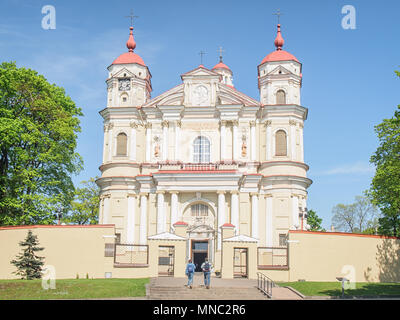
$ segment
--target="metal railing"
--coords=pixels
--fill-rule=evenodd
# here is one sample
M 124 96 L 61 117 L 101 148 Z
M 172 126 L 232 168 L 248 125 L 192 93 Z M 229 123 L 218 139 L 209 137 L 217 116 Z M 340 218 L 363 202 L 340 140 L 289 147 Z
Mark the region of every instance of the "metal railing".
M 148 266 L 149 261 L 148 252 L 148 245 L 144 245 L 124 244 L 116 243 L 114 251 L 114 267 L 143 267 Z
M 257 247 L 257 261 L 258 269 L 288 269 L 289 266 L 288 261 L 289 256 L 288 247 L 284 246 L 285 247 Z
M 272 288 L 276 286 L 273 280 L 272 280 L 263 274 L 259 272 L 257 274 L 257 288 L 266 295 L 270 298 L 272 298 Z
M 188 163 L 172 162 L 168 162 L 166 163 L 160 163 L 159 166 L 159 170 L 164 171 L 169 170 L 173 170 L 196 171 L 209 171 L 230 170 L 237 170 L 239 165 L 235 162 L 231 162 L 213 163 Z

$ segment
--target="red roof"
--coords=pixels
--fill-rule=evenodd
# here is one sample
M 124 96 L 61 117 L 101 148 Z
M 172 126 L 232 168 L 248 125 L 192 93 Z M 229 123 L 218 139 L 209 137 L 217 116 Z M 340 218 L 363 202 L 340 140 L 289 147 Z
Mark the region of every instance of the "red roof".
M 122 54 L 116 59 L 114 61 L 112 64 L 133 64 L 135 63 L 144 66 L 146 66 L 143 60 L 140 56 L 133 52 L 127 52 Z
M 299 62 L 295 56 L 284 50 L 277 50 L 269 54 L 262 60 L 261 64 L 266 63 L 264 62 L 281 61 L 291 61 L 289 60 L 295 61 L 299 63 Z
M 226 69 L 230 71 L 231 71 L 229 67 L 222 62 L 220 62 L 212 68 L 212 70 L 215 69 L 219 69 L 221 68 Z
M 221 226 L 222 227 L 236 227 L 234 225 L 229 223 L 226 223 Z
M 188 224 L 182 221 L 179 221 L 173 224 L 174 226 L 178 225 L 187 226 Z

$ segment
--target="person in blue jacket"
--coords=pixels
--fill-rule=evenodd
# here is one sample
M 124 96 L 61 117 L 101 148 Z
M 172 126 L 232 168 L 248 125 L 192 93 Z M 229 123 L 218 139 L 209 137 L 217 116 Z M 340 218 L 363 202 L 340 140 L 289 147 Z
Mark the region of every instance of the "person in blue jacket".
M 191 289 L 192 289 L 193 282 L 193 278 L 196 266 L 193 264 L 191 259 L 189 259 L 187 264 L 185 274 L 186 274 L 188 278 L 188 282 L 187 286 Z

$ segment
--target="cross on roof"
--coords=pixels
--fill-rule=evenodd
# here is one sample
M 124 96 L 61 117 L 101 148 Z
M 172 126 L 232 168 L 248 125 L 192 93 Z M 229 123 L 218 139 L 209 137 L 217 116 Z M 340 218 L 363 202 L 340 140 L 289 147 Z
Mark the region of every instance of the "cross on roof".
M 218 52 L 219 50 L 219 54 L 220 62 L 222 62 L 222 53 L 226 51 L 224 50 L 223 49 L 220 45 Z
M 131 9 L 131 11 L 130 15 L 124 17 L 130 18 L 131 20 L 131 26 L 133 26 L 133 22 L 134 18 L 138 18 L 140 16 L 135 16 L 133 13 L 133 9 Z
M 277 13 L 273 13 L 273 15 L 276 15 L 278 19 L 278 24 L 280 24 L 280 16 L 283 15 L 280 11 L 279 7 L 277 10 Z
M 203 63 L 203 55 L 204 55 L 207 53 L 201 50 L 199 53 L 199 54 L 201 58 L 201 66 Z

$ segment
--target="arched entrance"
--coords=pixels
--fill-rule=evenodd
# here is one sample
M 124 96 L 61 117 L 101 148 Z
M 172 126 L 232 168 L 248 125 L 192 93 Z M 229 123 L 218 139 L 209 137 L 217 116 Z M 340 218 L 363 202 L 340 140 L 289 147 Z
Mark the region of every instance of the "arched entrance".
M 215 232 L 215 228 L 216 220 L 213 208 L 206 202 L 200 200 L 196 200 L 187 205 L 182 217 L 184 222 L 188 223 L 188 227 L 187 232 L 188 236 L 187 249 L 187 259 L 191 258 L 196 267 L 196 272 L 201 272 L 201 265 L 207 256 L 210 261 L 213 261 L 215 253 L 215 241 L 216 237 Z

